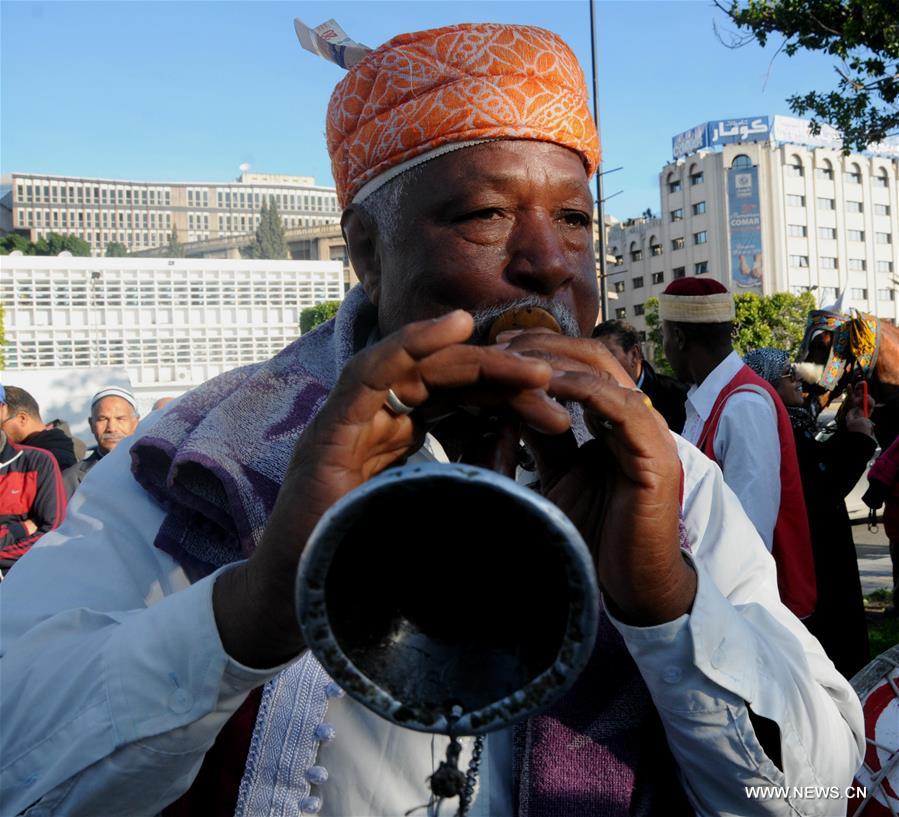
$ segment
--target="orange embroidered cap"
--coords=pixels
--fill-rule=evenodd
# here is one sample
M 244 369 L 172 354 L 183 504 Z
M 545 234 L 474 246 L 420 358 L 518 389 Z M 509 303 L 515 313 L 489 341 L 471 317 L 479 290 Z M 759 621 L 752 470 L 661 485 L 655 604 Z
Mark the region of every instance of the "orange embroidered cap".
M 600 154 L 599 139 L 589 108 L 583 72 L 571 49 L 556 34 L 537 27 L 489 23 L 457 25 L 397 36 L 356 63 L 332 93 L 327 115 L 327 143 L 340 206 L 361 200 L 401 172 L 445 152 L 481 142 L 500 139 L 526 139 L 556 143 L 580 153 L 589 177 L 597 170 Z

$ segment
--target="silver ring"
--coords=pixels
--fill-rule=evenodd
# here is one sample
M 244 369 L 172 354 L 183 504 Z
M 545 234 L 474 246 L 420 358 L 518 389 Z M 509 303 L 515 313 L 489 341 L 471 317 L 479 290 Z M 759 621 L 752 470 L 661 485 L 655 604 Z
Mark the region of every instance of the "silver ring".
M 402 416 L 411 414 L 415 409 L 401 401 L 393 390 L 389 388 L 387 391 L 387 396 L 385 402 L 385 408 L 396 416 Z

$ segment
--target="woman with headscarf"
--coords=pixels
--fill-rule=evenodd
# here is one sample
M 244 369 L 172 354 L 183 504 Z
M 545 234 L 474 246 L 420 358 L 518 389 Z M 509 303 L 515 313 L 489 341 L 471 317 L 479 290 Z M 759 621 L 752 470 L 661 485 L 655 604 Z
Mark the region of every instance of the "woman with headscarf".
M 802 386 L 786 351 L 764 347 L 749 353 L 744 359 L 745 363 L 774 387 L 785 406 L 792 422 L 813 547 L 818 599 L 815 613 L 805 621 L 808 628 L 819 640 L 838 670 L 849 679 L 868 662 L 870 657 L 863 600 L 855 548 L 845 498 L 862 475 L 876 447 L 872 422 L 864 415 L 860 394 L 850 393 L 847 397 L 848 406 L 839 414 L 837 431 L 827 441 L 816 440 L 818 428 L 810 412 L 803 404 Z

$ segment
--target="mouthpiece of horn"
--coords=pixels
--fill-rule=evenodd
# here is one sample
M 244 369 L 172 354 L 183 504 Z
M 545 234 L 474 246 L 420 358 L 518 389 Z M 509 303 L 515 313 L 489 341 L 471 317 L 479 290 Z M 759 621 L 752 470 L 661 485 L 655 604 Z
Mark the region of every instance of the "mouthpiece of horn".
M 495 343 L 498 335 L 505 331 L 544 327 L 554 332 L 561 332 L 560 325 L 553 315 L 546 310 L 539 307 L 527 307 L 507 311 L 498 317 L 490 327 L 488 338 L 490 344 Z

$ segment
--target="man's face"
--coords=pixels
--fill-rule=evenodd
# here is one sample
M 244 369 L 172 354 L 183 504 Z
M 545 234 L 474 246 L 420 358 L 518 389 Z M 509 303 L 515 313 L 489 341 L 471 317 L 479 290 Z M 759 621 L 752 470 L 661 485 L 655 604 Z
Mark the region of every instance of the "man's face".
M 400 234 L 393 246 L 379 245 L 380 275 L 376 296 L 380 329 L 385 335 L 410 322 L 442 315 L 458 307 L 471 311 L 532 296 L 564 306 L 572 314 L 582 334 L 589 334 L 596 319 L 598 304 L 592 225 L 593 200 L 581 159 L 574 152 L 554 144 L 525 141 L 498 141 L 455 151 L 425 164 L 418 182 L 407 194 L 402 205 Z
M 109 396 L 97 402 L 92 409 L 92 415 L 89 421 L 91 430 L 102 452 L 107 453 L 113 449 L 120 441 L 134 432 L 139 420 L 131 405 L 125 400 L 119 397 Z
M 641 372 L 641 363 L 642 357 L 638 346 L 634 345 L 627 353 L 617 338 L 611 335 L 607 335 L 598 339 L 609 351 L 612 355 L 621 365 L 636 384 Z
M 28 435 L 28 417 L 22 412 L 15 413 L 10 411 L 8 405 L 2 403 L 2 409 L 0 409 L 0 424 L 8 439 L 14 443 L 22 443 Z

